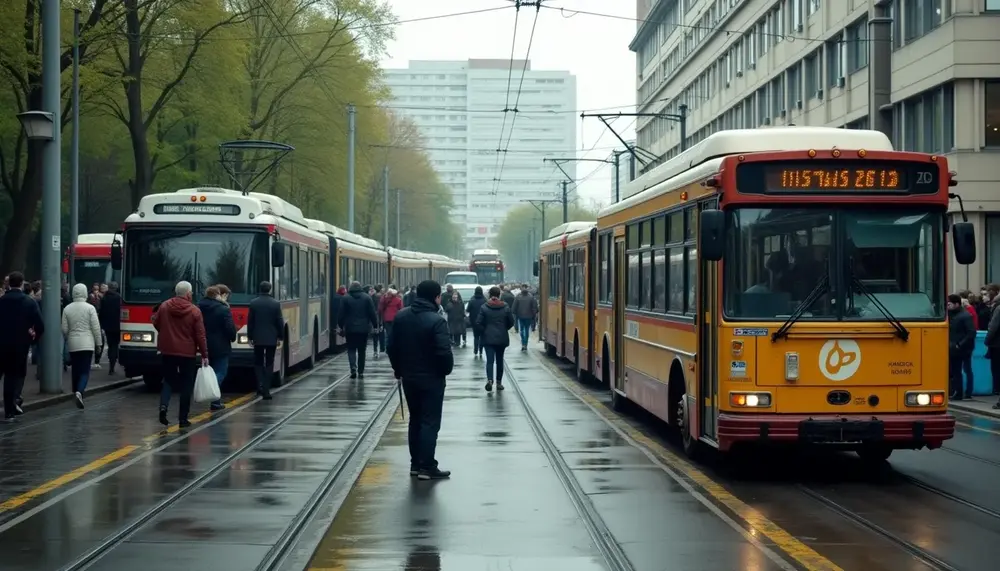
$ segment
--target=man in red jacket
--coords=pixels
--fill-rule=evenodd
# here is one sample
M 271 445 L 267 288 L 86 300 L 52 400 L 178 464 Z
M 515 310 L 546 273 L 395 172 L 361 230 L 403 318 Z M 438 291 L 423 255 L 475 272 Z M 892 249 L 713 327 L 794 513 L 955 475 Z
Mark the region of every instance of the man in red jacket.
M 175 296 L 162 303 L 152 317 L 152 323 L 157 331 L 157 348 L 162 358 L 163 376 L 159 412 L 159 420 L 161 424 L 168 425 L 167 413 L 172 391 L 180 394 L 179 425 L 182 429 L 191 425 L 188 419 L 198 364 L 195 357 L 200 353 L 202 366 L 208 366 L 208 357 L 206 333 L 201 312 L 192 302 L 192 285 L 186 281 L 180 281 L 175 288 Z
M 386 352 L 388 341 L 391 337 L 392 328 L 397 312 L 403 308 L 403 302 L 394 286 L 390 285 L 388 292 L 381 297 L 379 301 L 378 310 L 379 317 L 383 324 L 384 333 L 386 341 L 382 348 L 382 353 Z

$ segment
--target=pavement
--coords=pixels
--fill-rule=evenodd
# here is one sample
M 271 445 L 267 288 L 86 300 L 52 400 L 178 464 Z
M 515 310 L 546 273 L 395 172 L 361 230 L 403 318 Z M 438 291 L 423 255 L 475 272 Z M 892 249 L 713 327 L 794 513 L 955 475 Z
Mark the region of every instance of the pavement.
M 1000 418 L 1000 410 L 996 410 L 991 407 L 998 402 L 998 397 L 992 396 L 980 396 L 969 399 L 964 399 L 960 401 L 949 401 L 949 410 Z
M 72 384 L 69 370 L 62 371 L 61 378 L 61 385 L 62 392 L 56 394 L 40 392 L 40 383 L 37 372 L 37 366 L 29 363 L 26 378 L 22 392 L 23 403 L 22 408 L 26 411 L 36 410 L 69 401 L 73 398 L 71 391 Z M 108 364 L 106 354 L 100 364 L 101 368 L 92 370 L 84 396 L 89 396 L 112 390 L 141 381 L 141 377 L 125 377 L 123 369 L 119 367 L 115 375 L 108 375 Z

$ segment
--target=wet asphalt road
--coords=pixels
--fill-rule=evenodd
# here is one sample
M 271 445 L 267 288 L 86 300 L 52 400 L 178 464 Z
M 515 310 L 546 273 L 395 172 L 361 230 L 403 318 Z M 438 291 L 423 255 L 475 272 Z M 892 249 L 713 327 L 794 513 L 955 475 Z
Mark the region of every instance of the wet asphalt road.
M 1000 554 L 999 421 L 958 413 L 958 435 L 941 451 L 895 452 L 887 465 L 872 470 L 851 454 L 804 452 L 756 452 L 728 463 L 683 464 L 662 426 L 637 413 L 620 416 L 600 407 L 607 423 L 573 393 L 598 401 L 606 396 L 552 371 L 569 368 L 536 352 L 510 354 L 506 392 L 486 394 L 481 362 L 472 359 L 471 349 L 458 349 L 456 372 L 449 380 L 438 458 L 455 477 L 437 483 L 409 479 L 405 421 L 393 413 L 397 402 L 385 360 L 371 362 L 365 382 L 342 380 L 347 368 L 342 355 L 277 393 L 273 402 L 235 399 L 237 406 L 220 414 L 204 413 L 188 431 L 157 433 L 155 397 L 135 386 L 91 398 L 84 413 L 62 406 L 29 414 L 17 425 L 0 427 L 0 570 L 61 570 L 92 553 L 90 569 L 199 570 L 297 569 L 386 570 L 611 570 L 832 569 L 858 570 L 993 569 Z M 768 530 L 775 525 L 817 557 L 810 559 Z M 617 425 L 647 437 L 638 448 Z

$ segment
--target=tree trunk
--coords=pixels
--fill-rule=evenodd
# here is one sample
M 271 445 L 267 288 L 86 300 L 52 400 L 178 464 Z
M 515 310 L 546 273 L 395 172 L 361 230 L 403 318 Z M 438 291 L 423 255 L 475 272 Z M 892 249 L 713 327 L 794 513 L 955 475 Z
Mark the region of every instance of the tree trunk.
M 42 192 L 42 162 L 43 152 L 40 143 L 30 143 L 27 153 L 26 169 L 20 190 L 12 199 L 12 214 L 5 230 L 0 275 L 5 275 L 12 271 L 23 271 L 27 257 L 27 252 L 31 242 L 31 234 Z
M 134 165 L 134 176 L 130 183 L 130 196 L 132 210 L 138 209 L 140 198 L 149 193 L 152 183 L 152 163 L 147 136 L 147 127 L 144 116 L 142 96 L 142 77 L 143 65 L 141 49 L 142 28 L 137 5 L 134 1 L 126 3 L 125 22 L 127 34 L 128 68 L 124 84 L 128 113 L 128 128 L 132 145 Z

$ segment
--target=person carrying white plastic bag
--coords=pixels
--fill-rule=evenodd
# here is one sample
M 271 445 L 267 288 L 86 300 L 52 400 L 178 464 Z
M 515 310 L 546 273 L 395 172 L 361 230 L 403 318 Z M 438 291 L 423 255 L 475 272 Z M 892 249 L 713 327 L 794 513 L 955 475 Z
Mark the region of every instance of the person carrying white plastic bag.
M 193 400 L 199 403 L 216 401 L 221 398 L 221 392 L 215 371 L 209 366 L 202 366 L 197 372 L 193 394 Z

